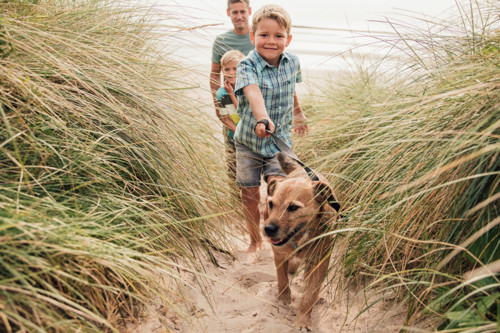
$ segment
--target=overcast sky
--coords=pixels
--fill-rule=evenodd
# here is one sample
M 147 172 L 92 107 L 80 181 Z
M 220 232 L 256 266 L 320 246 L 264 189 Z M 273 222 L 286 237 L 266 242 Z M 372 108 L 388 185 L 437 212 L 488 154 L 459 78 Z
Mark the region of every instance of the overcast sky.
M 449 12 L 456 11 L 457 6 L 455 0 L 304 0 L 251 0 L 251 5 L 254 10 L 265 4 L 274 3 L 281 5 L 290 13 L 294 25 L 348 29 L 365 29 L 373 25 L 372 20 L 382 20 L 386 17 L 402 17 L 406 15 L 414 17 L 421 17 L 425 15 L 431 17 L 439 17 L 448 16 Z M 176 0 L 177 4 L 190 7 L 192 15 L 216 20 L 229 24 L 226 14 L 226 0 Z M 164 0 L 165 3 L 172 0 Z M 161 3 L 162 0 L 155 0 Z
M 375 54 L 374 50 L 361 45 L 373 43 L 369 36 L 376 35 L 378 31 L 394 31 L 386 21 L 405 26 L 413 26 L 417 25 L 425 31 L 429 22 L 440 22 L 459 17 L 456 0 L 249 0 L 254 11 L 265 4 L 274 3 L 281 5 L 288 11 L 292 19 L 292 31 L 293 39 L 288 51 L 299 55 L 303 68 L 323 68 L 328 65 L 339 66 L 331 60 L 342 60 L 337 56 L 355 45 L 361 54 Z M 233 26 L 226 14 L 227 0 L 147 0 L 159 5 L 166 5 L 166 9 L 185 15 L 190 23 L 188 26 L 202 26 L 202 29 L 190 30 L 181 38 L 181 44 L 175 47 L 175 53 L 182 58 L 206 67 L 210 65 L 211 45 L 216 35 Z M 468 4 L 470 0 L 457 0 L 460 4 Z M 299 28 L 305 26 L 318 29 L 309 29 Z

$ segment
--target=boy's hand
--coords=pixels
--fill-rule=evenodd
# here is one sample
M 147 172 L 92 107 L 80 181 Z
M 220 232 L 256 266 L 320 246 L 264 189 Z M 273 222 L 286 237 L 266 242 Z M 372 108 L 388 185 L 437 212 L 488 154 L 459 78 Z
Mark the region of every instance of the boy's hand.
M 224 87 L 227 92 L 229 95 L 234 94 L 234 88 L 229 82 L 225 80 L 224 83 Z
M 256 126 L 255 127 L 255 131 L 256 135 L 260 138 L 270 137 L 270 134 L 265 130 L 267 129 L 268 130 L 272 133 L 274 133 L 275 129 L 275 126 L 273 122 L 268 118 L 265 118 L 260 120 L 260 121 L 265 120 L 267 120 L 268 124 L 268 127 L 266 128 L 266 125 L 263 123 L 258 122 Z
M 294 133 L 299 135 L 300 136 L 307 134 L 308 134 L 308 130 L 307 119 L 303 112 L 298 114 L 294 115 L 293 119 L 294 125 Z

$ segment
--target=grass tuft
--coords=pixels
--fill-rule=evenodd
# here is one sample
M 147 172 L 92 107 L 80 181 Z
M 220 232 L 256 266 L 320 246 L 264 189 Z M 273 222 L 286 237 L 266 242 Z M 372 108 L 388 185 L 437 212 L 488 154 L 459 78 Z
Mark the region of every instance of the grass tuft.
M 500 237 L 498 196 L 500 179 L 500 37 L 498 27 L 498 6 L 488 2 L 478 4 L 471 2 L 472 7 L 461 12 L 460 24 L 437 23 L 428 31 L 415 31 L 415 27 L 391 24 L 395 31 L 394 38 L 384 41 L 405 54 L 404 67 L 391 66 L 389 57 L 374 67 L 362 68 L 339 80 L 323 91 L 323 99 L 315 98 L 307 104 L 311 135 L 299 141 L 297 147 L 299 155 L 308 157 L 308 163 L 329 175 L 347 211 L 345 263 L 345 274 L 350 281 L 371 280 L 370 288 L 390 288 L 408 303 L 407 326 L 416 325 L 418 319 L 433 314 L 438 318 L 436 328 L 445 331 L 493 331 L 498 328 L 499 273 L 498 268 Z M 481 278 L 470 279 L 466 277 L 479 269 L 482 273 Z
M 179 280 L 179 265 L 196 266 L 196 258 L 207 240 L 219 246 L 225 246 L 220 224 L 229 214 L 222 201 L 226 193 L 222 158 L 213 158 L 222 151 L 201 114 L 193 106 L 188 95 L 191 84 L 188 71 L 163 56 L 165 41 L 175 38 L 175 29 L 167 23 L 176 15 L 109 0 L 73 1 L 12 1 L 0 3 L 0 259 L 0 331 L 61 332 L 77 331 L 86 332 L 117 331 L 125 317 L 137 315 L 142 303 L 149 303 L 153 297 L 159 297 L 168 309 L 187 315 L 181 304 L 175 304 L 178 296 L 162 289 L 160 275 L 170 275 L 173 281 Z

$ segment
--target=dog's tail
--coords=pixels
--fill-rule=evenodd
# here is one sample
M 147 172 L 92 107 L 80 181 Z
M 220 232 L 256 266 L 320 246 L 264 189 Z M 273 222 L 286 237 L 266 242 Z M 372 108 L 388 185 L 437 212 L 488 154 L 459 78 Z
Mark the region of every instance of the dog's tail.
M 303 170 L 306 175 L 307 175 L 302 166 L 297 162 L 293 159 L 289 157 L 286 153 L 280 152 L 277 157 L 278 157 L 279 162 L 282 169 L 286 174 L 289 174 L 297 170 Z

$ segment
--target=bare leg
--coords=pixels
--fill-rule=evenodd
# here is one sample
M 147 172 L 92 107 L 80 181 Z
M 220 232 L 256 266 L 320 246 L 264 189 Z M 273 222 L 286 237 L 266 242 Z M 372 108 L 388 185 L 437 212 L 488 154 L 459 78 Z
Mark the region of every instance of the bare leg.
M 247 229 L 250 235 L 250 245 L 246 252 L 254 252 L 260 250 L 262 245 L 262 239 L 259 228 L 260 222 L 260 212 L 259 208 L 260 198 L 260 191 L 259 187 L 253 187 L 251 188 L 242 188 L 241 193 L 243 209 L 246 217 L 246 221 Z

